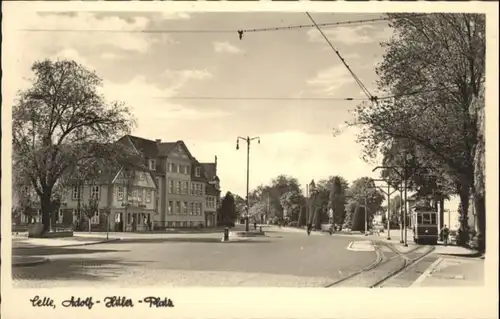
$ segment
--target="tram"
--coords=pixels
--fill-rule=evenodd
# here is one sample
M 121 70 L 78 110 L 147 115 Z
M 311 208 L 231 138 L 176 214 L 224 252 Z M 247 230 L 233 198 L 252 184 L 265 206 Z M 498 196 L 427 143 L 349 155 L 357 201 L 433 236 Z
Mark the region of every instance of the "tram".
M 427 244 L 436 245 L 438 241 L 439 233 L 439 228 L 437 219 L 437 211 L 435 211 L 430 207 L 415 207 L 412 213 L 413 237 L 414 243 L 419 244 Z

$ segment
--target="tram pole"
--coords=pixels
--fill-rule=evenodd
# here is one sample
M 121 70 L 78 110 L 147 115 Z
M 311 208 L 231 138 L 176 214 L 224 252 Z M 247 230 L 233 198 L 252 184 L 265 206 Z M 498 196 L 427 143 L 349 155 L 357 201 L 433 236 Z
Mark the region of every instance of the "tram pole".
M 403 244 L 404 242 L 403 237 L 404 239 L 403 217 L 404 219 L 403 212 L 403 189 L 400 189 L 400 200 L 401 198 L 400 213 L 401 223 L 400 228 L 401 226 L 401 232 L 400 243 Z
M 368 215 L 367 210 L 368 212 L 367 199 L 367 189 L 365 189 L 364 203 L 365 203 L 364 211 L 365 219 L 365 236 L 368 236 Z
M 403 177 L 404 183 L 404 218 L 403 222 L 404 232 L 404 246 L 406 247 L 408 246 L 407 241 L 407 205 L 407 175 L 408 177 L 407 170 L 407 155 L 405 152 L 404 157 L 404 168 L 403 172 L 404 178 Z
M 387 183 L 387 192 L 388 196 L 387 211 L 387 240 L 391 240 L 390 234 L 391 218 L 390 213 L 391 209 L 390 204 L 390 185 L 391 184 Z

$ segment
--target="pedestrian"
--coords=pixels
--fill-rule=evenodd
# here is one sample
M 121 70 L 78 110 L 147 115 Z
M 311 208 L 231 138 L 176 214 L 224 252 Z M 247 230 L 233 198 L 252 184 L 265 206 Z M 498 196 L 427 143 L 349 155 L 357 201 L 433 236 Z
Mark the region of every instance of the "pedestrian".
M 450 231 L 448 227 L 446 226 L 448 225 L 444 225 L 442 229 L 441 228 L 441 233 L 443 240 L 445 246 L 447 246 L 448 242 L 449 234 Z
M 257 228 L 257 224 L 258 223 L 254 222 L 254 230 L 258 229 Z
M 312 230 L 312 225 L 313 224 L 309 223 L 307 225 L 307 233 L 309 236 Z

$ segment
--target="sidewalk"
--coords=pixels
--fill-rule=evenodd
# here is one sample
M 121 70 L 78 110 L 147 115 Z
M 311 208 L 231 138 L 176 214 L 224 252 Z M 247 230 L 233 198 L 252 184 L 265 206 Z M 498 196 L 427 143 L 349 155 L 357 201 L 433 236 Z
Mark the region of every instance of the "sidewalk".
M 479 286 L 484 285 L 484 281 L 485 269 L 484 260 L 478 259 L 453 258 L 443 257 L 437 259 L 410 287 L 452 287 L 475 286 Z
M 12 237 L 12 248 L 19 248 L 36 246 L 49 247 L 63 247 L 84 246 L 97 244 L 120 240 L 119 238 L 112 238 L 106 239 L 106 236 L 102 237 L 78 236 L 72 236 L 74 237 L 51 238 L 30 238 L 26 237 L 22 238 L 18 237 Z
M 34 266 L 42 264 L 48 262 L 49 260 L 50 259 L 41 257 L 23 256 L 14 256 L 13 254 L 12 259 L 12 267 L 19 267 Z

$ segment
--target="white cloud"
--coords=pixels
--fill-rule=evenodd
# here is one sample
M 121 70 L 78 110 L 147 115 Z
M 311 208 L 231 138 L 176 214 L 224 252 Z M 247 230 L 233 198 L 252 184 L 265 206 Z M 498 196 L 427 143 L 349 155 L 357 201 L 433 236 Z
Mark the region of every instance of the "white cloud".
M 329 28 L 322 29 L 323 32 L 333 44 L 338 43 L 349 45 L 373 43 L 388 40 L 392 33 L 392 29 L 387 26 L 380 28 L 376 28 L 372 25 L 361 25 L 357 26 L 352 26 Z M 325 42 L 325 40 L 317 29 L 311 29 L 307 32 L 310 42 Z
M 176 90 L 186 85 L 189 81 L 194 80 L 204 80 L 213 78 L 213 74 L 206 69 L 202 70 L 184 69 L 186 70 L 179 70 L 175 71 L 171 70 L 165 70 L 164 75 L 172 84 L 171 89 Z
M 241 49 L 235 46 L 228 42 L 222 42 L 217 41 L 213 42 L 214 51 L 220 53 L 226 53 L 235 54 L 240 53 L 243 51 Z
M 55 46 L 64 45 L 64 47 L 92 47 L 97 49 L 102 46 L 106 45 L 129 51 L 144 53 L 148 52 L 150 46 L 154 41 L 155 37 L 151 34 L 146 34 L 132 31 L 140 31 L 147 27 L 149 20 L 143 17 L 136 17 L 132 22 L 116 17 L 109 16 L 97 18 L 95 15 L 87 12 L 79 12 L 72 15 L 60 15 L 53 14 L 41 15 L 34 13 L 29 14 L 20 21 L 11 27 L 14 30 L 24 29 L 49 30 L 60 30 L 62 31 L 54 32 L 46 31 L 40 32 L 20 31 L 22 35 L 27 36 L 26 45 L 30 47 L 51 48 Z M 104 34 L 103 30 L 112 31 L 117 31 Z M 62 30 L 79 30 L 81 31 L 63 31 Z M 93 30 L 92 32 L 81 30 Z M 46 40 L 50 37 L 50 41 Z
M 344 65 L 340 64 L 318 72 L 314 78 L 307 80 L 307 84 L 313 87 L 317 87 L 318 92 L 331 96 L 335 95 L 340 88 L 346 84 L 350 84 L 355 82 Z
M 100 57 L 102 58 L 100 59 L 108 60 L 112 60 L 120 58 L 117 54 L 110 52 L 103 52 Z
M 191 14 L 186 12 L 162 12 L 161 16 L 162 20 L 186 20 L 191 19 Z
M 162 126 L 161 120 L 192 120 L 216 118 L 228 115 L 227 113 L 216 110 L 197 110 L 179 104 L 175 104 L 169 101 L 168 97 L 175 95 L 179 89 L 189 81 L 189 79 L 193 79 L 192 74 L 196 74 L 199 79 L 200 75 L 194 70 L 178 71 L 179 77 L 173 86 L 166 88 L 161 88 L 153 84 L 147 82 L 143 76 L 138 76 L 128 83 L 120 84 L 104 81 L 102 92 L 105 97 L 109 100 L 118 100 L 126 103 L 137 118 L 140 126 L 146 129 L 150 129 L 156 125 Z
M 282 174 L 290 175 L 297 178 L 303 187 L 313 179 L 317 181 L 332 175 L 341 175 L 351 182 L 361 176 L 378 177 L 377 173 L 372 172 L 373 166 L 364 162 L 360 157 L 361 153 L 361 146 L 355 144 L 357 129 L 351 127 L 341 135 L 335 138 L 330 135 L 323 135 L 309 134 L 298 131 L 290 131 L 261 135 L 261 144 L 253 143 L 251 147 L 250 160 L 250 190 L 261 184 L 268 184 L 270 179 Z M 232 136 L 226 141 L 209 142 L 205 141 L 186 141 L 191 152 L 201 161 L 212 161 L 216 154 L 218 158 L 218 170 L 221 180 L 221 186 L 224 192 L 230 191 L 244 196 L 246 185 L 246 153 L 245 148 L 235 149 L 236 143 Z

